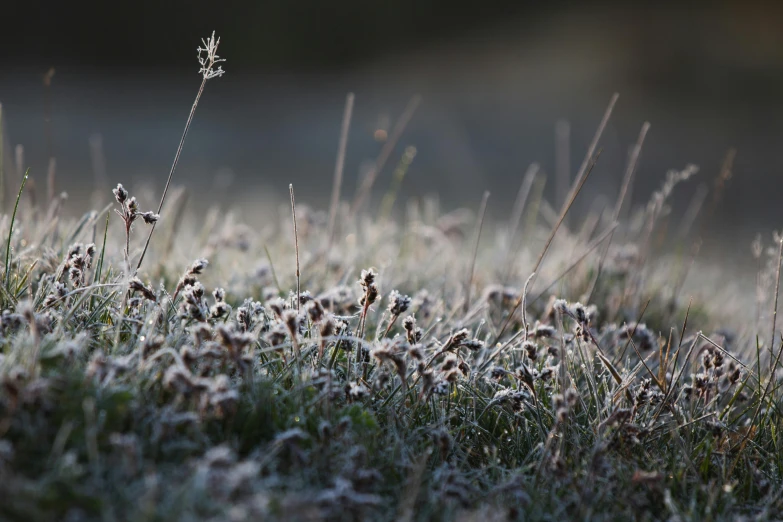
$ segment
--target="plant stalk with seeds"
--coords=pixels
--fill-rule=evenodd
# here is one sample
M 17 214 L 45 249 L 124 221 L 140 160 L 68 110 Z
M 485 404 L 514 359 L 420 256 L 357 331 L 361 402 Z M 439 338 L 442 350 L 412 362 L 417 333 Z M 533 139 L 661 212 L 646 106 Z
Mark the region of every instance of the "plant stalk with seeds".
M 159 205 L 157 214 L 161 213 L 165 201 L 166 195 L 181 154 L 187 134 L 207 81 L 213 78 L 222 76 L 225 72 L 218 63 L 226 61 L 217 54 L 220 38 L 215 38 L 214 30 L 211 37 L 206 40 L 202 39 L 202 43 L 203 47 L 199 46 L 197 52 L 198 59 L 201 66 L 199 73 L 202 74 L 202 81 L 186 122 L 186 124 L 169 173 Z M 143 261 L 153 233 L 156 227 L 154 223 L 148 235 L 145 245 L 135 270 L 139 269 Z

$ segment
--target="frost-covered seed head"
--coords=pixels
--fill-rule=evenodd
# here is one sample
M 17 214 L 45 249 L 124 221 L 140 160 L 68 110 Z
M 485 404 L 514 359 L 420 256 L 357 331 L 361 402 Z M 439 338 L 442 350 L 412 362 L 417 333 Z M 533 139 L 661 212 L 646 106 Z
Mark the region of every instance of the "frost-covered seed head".
M 125 203 L 129 195 L 127 190 L 123 186 L 122 184 L 118 184 L 116 188 L 113 191 L 116 201 L 121 204 Z
M 392 290 L 389 295 L 388 299 L 389 303 L 388 309 L 391 314 L 396 317 L 406 312 L 410 306 L 411 302 L 411 297 L 402 294 L 396 290 Z
M 222 76 L 225 72 L 219 64 L 226 60 L 218 56 L 217 52 L 220 41 L 219 37 L 215 37 L 214 30 L 212 34 L 208 39 L 202 39 L 202 46 L 197 47 L 197 55 L 200 66 L 199 72 L 205 81 L 214 78 Z

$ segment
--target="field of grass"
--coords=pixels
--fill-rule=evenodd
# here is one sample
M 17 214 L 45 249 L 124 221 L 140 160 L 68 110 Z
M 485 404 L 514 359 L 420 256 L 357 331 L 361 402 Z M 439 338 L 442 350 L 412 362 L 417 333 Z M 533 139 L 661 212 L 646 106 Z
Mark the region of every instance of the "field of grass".
M 783 241 L 779 238 L 747 248 L 759 265 L 757 288 L 727 296 L 728 283 L 719 276 L 696 277 L 697 289 L 685 284 L 699 267 L 698 241 L 673 254 L 665 241 L 669 193 L 698 173 L 695 166 L 669 172 L 647 206 L 618 224 L 626 186 L 610 215 L 566 216 L 598 155 L 590 150 L 561 209 L 543 200 L 536 171 L 524 177 L 512 216 L 499 222 L 485 219 L 489 194 L 474 211 L 442 212 L 434 200 L 395 201 L 391 190 L 376 213 L 360 205 L 373 185 L 368 181 L 351 206 L 336 193 L 328 214 L 285 199 L 283 217 L 241 222 L 232 212 L 190 210 L 179 191 L 154 213 L 118 185 L 108 206 L 73 220 L 61 217 L 59 198 L 37 207 L 19 186 L 0 217 L 3 244 L 0 298 L 0 520 L 779 520 L 783 515 L 781 429 L 781 333 L 776 318 Z M 646 125 L 629 164 L 626 179 L 630 185 Z M 730 163 L 715 184 L 717 198 L 730 173 Z M 207 59 L 200 96 L 213 64 Z M 395 179 L 403 181 L 405 157 Z

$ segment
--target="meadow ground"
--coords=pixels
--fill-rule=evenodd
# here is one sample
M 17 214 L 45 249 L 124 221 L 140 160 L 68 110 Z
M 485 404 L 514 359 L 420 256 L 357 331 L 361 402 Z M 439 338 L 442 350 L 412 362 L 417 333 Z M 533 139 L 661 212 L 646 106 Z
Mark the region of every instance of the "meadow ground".
M 775 520 L 783 517 L 781 430 L 781 336 L 776 318 L 783 241 L 758 239 L 747 252 L 759 263 L 755 288 L 736 289 L 731 274 L 707 272 L 697 239 L 671 248 L 665 237 L 672 225 L 666 202 L 677 185 L 698 174 L 695 166 L 669 172 L 647 205 L 619 224 L 625 189 L 610 213 L 564 219 L 597 157 L 590 150 L 561 209 L 543 199 L 535 170 L 525 177 L 509 220 L 488 222 L 488 194 L 473 211 L 442 212 L 435 200 L 395 201 L 395 184 L 375 211 L 369 211 L 370 180 L 350 206 L 336 197 L 327 214 L 287 199 L 276 204 L 282 215 L 242 220 L 216 206 L 206 211 L 188 209 L 182 191 L 172 190 L 165 211 L 152 212 L 118 184 L 111 203 L 74 221 L 61 217 L 61 199 L 37 206 L 20 188 L 0 220 L 4 240 L 0 302 L 0 518 L 7 520 L 363 520 Z M 730 162 L 714 184 L 716 202 L 730 172 Z M 630 184 L 643 134 L 625 177 Z M 404 158 L 394 178 L 404 180 Z M 692 222 L 708 218 L 709 205 Z

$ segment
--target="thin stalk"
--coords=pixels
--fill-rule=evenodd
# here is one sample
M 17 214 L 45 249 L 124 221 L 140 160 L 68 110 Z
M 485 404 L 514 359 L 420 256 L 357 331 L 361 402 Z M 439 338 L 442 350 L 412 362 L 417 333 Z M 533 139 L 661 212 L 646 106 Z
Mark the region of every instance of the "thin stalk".
M 572 263 L 557 276 L 529 302 L 533 303 L 539 300 L 543 295 L 572 270 L 588 255 L 594 250 L 608 237 L 615 231 L 619 223 L 615 222 L 610 225 L 610 227 L 588 245 L 583 253 L 578 256 Z
M 348 93 L 346 97 L 346 101 L 344 110 L 337 156 L 335 167 L 333 184 L 329 214 L 328 235 L 330 247 L 334 237 L 336 220 L 340 197 L 348 138 L 354 103 L 354 93 Z
M 282 293 L 282 289 L 278 280 L 272 259 L 268 249 L 267 245 L 264 245 L 264 249 L 268 260 L 275 285 L 279 293 Z
M 759 400 L 753 416 L 750 422 L 747 426 L 755 427 L 755 423 L 763 407 L 770 390 L 772 384 L 775 380 L 775 376 L 774 372 L 783 354 L 783 336 L 781 336 L 781 345 L 776 357 L 771 357 L 771 372 L 768 378 L 767 383 Z M 742 440 L 734 448 L 742 447 L 752 434 L 753 430 L 748 429 Z M 759 386 L 761 386 L 761 375 L 759 375 Z M 736 459 L 731 469 L 737 464 Z M 738 453 L 737 459 L 738 461 L 741 455 Z M 783 241 L 781 241 L 781 245 L 783 245 Z M 781 272 L 778 269 L 778 274 Z M 774 339 L 772 344 L 774 345 Z M 783 251 L 783 246 L 781 248 Z
M 188 131 L 192 122 L 195 112 L 205 87 L 208 78 L 205 74 L 203 78 L 196 97 L 192 106 L 180 141 L 169 173 L 159 205 L 158 209 L 156 213 L 160 215 L 162 210 L 169 187 L 180 157 Z M 138 271 L 143 261 L 152 236 L 156 227 L 157 221 L 151 225 L 150 230 L 139 260 L 135 269 Z
M 529 332 L 527 318 L 526 314 L 527 298 L 528 289 L 531 282 L 535 276 L 537 272 L 533 272 L 528 278 L 523 288 L 522 301 L 522 317 L 524 332 L 524 340 L 527 341 L 528 340 Z
M 774 345 L 776 326 L 780 285 L 781 271 L 781 263 L 783 260 L 783 238 L 778 238 L 779 246 L 776 275 L 775 294 L 772 316 L 772 325 L 770 340 L 770 380 L 773 379 L 775 367 L 774 356 Z
M 473 254 L 466 284 L 466 297 L 464 307 L 465 314 L 468 310 L 470 305 L 471 290 L 475 268 L 476 261 L 486 210 L 490 192 L 485 190 L 481 203 L 479 213 L 479 219 L 477 224 L 476 239 Z
M 24 188 L 29 176 L 30 169 L 28 168 L 25 172 L 16 200 L 9 229 L 6 251 L 5 268 L 5 285 L 7 291 L 10 287 L 10 276 L 11 246 L 13 230 L 20 200 Z
M 102 273 L 104 263 L 106 243 L 107 239 L 108 228 L 109 224 L 110 212 L 107 212 L 106 221 L 102 245 L 101 253 L 99 259 L 94 281 L 93 283 L 99 283 Z
M 509 221 L 508 249 L 505 254 L 506 258 L 505 262 L 506 266 L 505 272 L 507 281 L 510 275 L 512 264 L 512 252 L 516 252 L 515 242 L 517 233 L 524 209 L 534 181 L 539 169 L 539 164 L 533 163 L 527 169 L 516 198 Z
M 160 216 L 166 195 L 181 154 L 186 136 L 193 119 L 195 112 L 207 81 L 210 79 L 222 76 L 224 72 L 220 66 L 215 67 L 218 63 L 226 61 L 217 55 L 217 50 L 220 42 L 220 38 L 215 39 L 214 31 L 209 39 L 202 39 L 203 48 L 198 47 L 198 58 L 201 68 L 199 71 L 202 75 L 202 81 L 196 97 L 192 106 L 170 171 L 166 182 L 157 213 Z M 140 267 L 144 258 L 157 222 L 154 222 L 151 227 L 143 250 L 136 268 L 137 272 Z M 205 52 L 205 56 L 201 55 Z
M 570 161 L 570 123 L 565 120 L 561 120 L 556 123 L 555 130 L 555 145 L 556 149 L 555 160 L 555 180 L 557 199 L 557 204 L 563 205 L 567 200 L 570 183 L 570 172 L 571 168 Z
M 296 268 L 296 281 L 297 287 L 296 304 L 297 314 L 300 310 L 300 299 L 301 295 L 300 280 L 300 265 L 299 254 L 298 233 L 296 217 L 296 212 L 294 192 L 293 186 L 291 183 L 289 186 L 291 206 L 293 223 L 295 244 Z
M 650 126 L 649 122 L 644 122 L 641 128 L 637 141 L 632 150 L 627 166 L 620 192 L 613 211 L 612 221 L 617 222 L 637 166 L 639 157 L 646 135 L 649 130 Z M 589 290 L 586 294 L 589 297 L 584 301 L 589 303 L 597 285 L 599 279 L 613 238 L 614 232 L 612 232 L 602 252 L 595 275 Z
M 588 169 L 592 168 L 591 162 L 595 154 L 596 148 L 611 115 L 619 95 L 618 93 L 614 93 L 605 112 L 603 117 L 589 146 L 583 161 L 578 171 L 573 185 L 571 191 L 561 207 L 563 209 L 570 205 L 574 196 L 574 191 L 581 186 L 582 179 L 589 171 Z M 561 210 L 562 215 L 566 214 Z
M 184 217 L 185 213 L 185 209 L 187 205 L 189 197 L 189 192 L 185 190 L 180 191 L 179 204 L 176 209 L 171 229 L 168 236 L 166 245 L 163 252 L 163 261 L 165 261 L 171 253 L 174 247 L 174 243 L 177 236 L 177 233 Z
M 566 215 L 590 174 L 601 152 L 599 149 L 597 156 L 593 157 L 584 175 L 578 180 L 578 184 L 573 188 L 569 196 L 568 204 L 562 209 L 558 220 L 553 228 L 537 261 L 532 271 L 534 274 L 533 280 L 535 279 L 535 275 L 538 271 L 553 240 Z M 522 302 L 524 295 L 520 295 L 518 299 L 492 344 L 495 345 L 502 336 Z M 532 285 L 532 279 L 527 283 Z
M 533 163 L 529 167 L 526 172 L 519 190 L 510 218 L 509 247 L 513 244 L 514 239 L 518 230 L 519 226 L 529 194 L 536 176 L 540 168 L 537 163 Z

